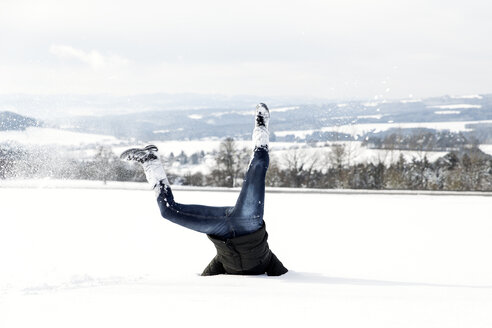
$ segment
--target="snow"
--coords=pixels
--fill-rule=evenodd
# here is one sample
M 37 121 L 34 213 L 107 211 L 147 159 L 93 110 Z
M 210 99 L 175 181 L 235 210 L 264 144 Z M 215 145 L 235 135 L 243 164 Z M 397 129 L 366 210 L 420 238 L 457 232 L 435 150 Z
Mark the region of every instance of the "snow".
M 209 115 L 216 117 L 220 117 L 224 115 L 241 115 L 250 116 L 255 114 L 255 111 L 229 111 L 225 112 L 216 112 Z
M 488 123 L 492 123 L 492 120 L 484 120 L 482 121 L 466 121 L 444 122 L 431 122 L 387 123 L 360 124 L 354 125 L 343 125 L 323 128 L 322 131 L 335 131 L 347 133 L 354 135 L 361 135 L 368 131 L 378 132 L 387 130 L 393 128 L 400 128 L 404 129 L 415 128 L 425 128 L 441 130 L 450 130 L 451 132 L 470 131 L 472 130 L 466 127 L 468 124 Z
M 171 153 L 178 156 L 182 151 L 189 156 L 194 153 L 203 151 L 206 153 L 210 153 L 219 149 L 220 144 L 223 140 L 219 139 L 202 139 L 204 140 L 181 141 L 177 140 L 163 141 L 150 141 L 149 143 L 157 146 L 161 155 L 167 156 Z M 203 163 L 196 165 L 175 163 L 170 167 L 166 167 L 171 173 L 182 175 L 189 173 L 193 174 L 199 172 L 206 174 L 210 172 L 217 165 L 212 155 L 206 155 Z M 270 150 L 275 153 L 275 152 L 304 146 L 306 145 L 292 142 L 270 142 Z M 129 148 L 143 146 L 140 144 L 129 144 L 131 145 L 117 146 L 112 148 L 115 154 L 119 154 Z M 251 149 L 252 145 L 251 140 L 237 140 L 236 143 L 238 149 Z
M 19 188 L 12 181 L 9 188 L 0 188 L 2 215 L 0 219 L 0 327 L 186 327 L 195 326 L 208 327 L 231 323 L 236 327 L 264 326 L 341 327 L 490 327 L 492 323 L 492 267 L 490 258 L 492 221 L 489 216 L 490 198 L 476 195 L 433 196 L 429 195 L 344 194 L 266 193 L 265 217 L 272 249 L 291 271 L 282 277 L 251 276 L 230 276 L 200 277 L 200 273 L 214 255 L 214 247 L 206 237 L 173 224 L 161 218 L 152 192 L 132 184 L 120 189 L 100 183 L 100 189 L 74 188 Z M 215 205 L 233 204 L 238 191 L 211 191 L 175 190 L 177 201 Z
M 314 132 L 318 131 L 320 130 L 288 130 L 284 131 L 274 131 L 274 134 L 278 137 L 283 137 L 287 136 L 292 135 L 298 138 L 304 138 L 309 135 L 310 135 Z
M 322 142 L 309 146 L 303 143 L 285 142 L 270 142 L 270 147 L 272 158 L 278 160 L 279 167 L 286 167 L 286 157 L 296 151 L 306 158 L 319 158 L 319 169 L 326 169 L 326 164 L 323 160 L 331 150 L 331 144 L 340 144 L 344 145 L 347 152 L 347 159 L 349 159 L 351 164 L 358 163 L 377 163 L 382 162 L 388 165 L 397 161 L 401 153 L 406 160 L 412 160 L 413 158 L 422 159 L 425 154 L 431 162 L 447 154 L 447 152 L 385 150 L 371 149 L 362 146 L 362 142 L 358 141 L 351 141 L 349 142 L 336 142 L 328 143 Z M 163 155 L 169 155 L 172 151 L 176 156 L 182 151 L 188 155 L 204 150 L 206 152 L 211 152 L 218 149 L 221 140 L 199 140 L 195 141 L 156 141 L 150 142 L 159 148 L 159 152 Z M 177 174 L 181 174 L 201 172 L 205 174 L 209 172 L 214 168 L 216 163 L 212 156 L 205 156 L 205 162 L 199 165 L 180 165 L 176 162 L 172 167 L 165 167 L 171 172 Z M 247 140 L 238 140 L 236 142 L 239 149 L 244 148 L 251 149 L 251 141 Z M 114 147 L 113 150 L 118 155 L 127 148 L 141 146 L 142 145 L 135 145 Z
M 200 140 L 196 140 L 186 141 L 176 140 L 162 141 L 156 140 L 148 142 L 157 146 L 161 154 L 166 155 L 170 154 L 171 152 L 175 155 L 179 155 L 182 151 L 188 155 L 202 151 L 207 152 L 211 152 L 219 149 L 219 145 L 224 140 L 220 139 L 204 139 Z M 271 149 L 284 149 L 300 145 L 292 142 L 270 142 Z M 244 148 L 251 149 L 252 145 L 251 140 L 236 140 L 235 142 L 238 148 L 240 149 Z M 136 145 L 124 146 L 118 146 L 113 148 L 117 154 L 131 147 L 140 147 L 142 144 L 134 144 Z
M 378 119 L 378 120 L 382 118 L 385 115 L 380 115 L 380 114 L 378 115 L 361 115 L 356 117 L 359 119 Z
M 451 105 L 443 105 L 429 106 L 426 107 L 430 108 L 449 109 L 470 109 L 477 108 L 477 109 L 482 107 L 481 105 L 465 104 L 453 104 Z
M 80 133 L 48 128 L 29 128 L 25 131 L 8 131 L 0 132 L 0 141 L 13 141 L 30 146 L 43 145 L 54 145 L 74 147 L 82 147 L 78 151 L 71 150 L 69 155 L 81 158 L 92 158 L 95 154 L 94 148 L 87 148 L 94 144 L 98 144 L 110 146 L 115 154 L 121 154 L 124 150 L 134 147 L 141 147 L 142 143 L 131 143 L 109 136 Z M 177 155 L 183 152 L 189 156 L 194 153 L 203 151 L 208 154 L 204 157 L 204 161 L 197 165 L 175 163 L 165 168 L 174 174 L 184 175 L 189 173 L 193 174 L 199 172 L 207 175 L 215 166 L 215 160 L 210 153 L 219 149 L 221 138 L 186 141 L 171 140 L 162 142 L 157 140 L 146 142 L 157 145 L 162 155 L 168 156 L 171 152 Z M 422 158 L 425 154 L 429 160 L 433 161 L 447 153 L 444 152 L 395 151 L 371 149 L 362 146 L 360 141 L 338 142 L 345 145 L 348 153 L 347 158 L 350 164 L 371 162 L 376 163 L 382 162 L 388 165 L 398 160 L 400 153 L 408 160 L 415 158 Z M 273 158 L 277 159 L 280 167 L 285 167 L 285 160 L 288 154 L 297 151 L 306 156 L 319 158 L 319 169 L 326 169 L 326 164 L 323 160 L 331 150 L 330 145 L 324 142 L 315 145 L 302 143 L 288 142 L 271 142 L 270 147 Z M 364 131 L 374 130 L 379 131 L 402 125 L 398 124 L 382 123 L 384 124 L 370 124 L 352 125 L 324 128 L 323 130 L 333 129 L 334 131 L 350 133 L 356 136 Z M 465 124 L 478 122 L 443 122 L 441 128 L 449 128 L 455 126 L 455 130 L 465 129 Z M 238 149 L 251 149 L 252 145 L 251 140 L 236 140 Z M 302 131 L 285 131 L 286 134 L 294 134 L 301 137 L 310 134 L 315 130 L 304 130 Z M 492 154 L 491 148 L 484 145 L 483 150 L 487 153 Z M 429 123 L 428 127 L 436 127 L 435 123 Z M 284 134 L 281 132 L 275 132 L 278 136 Z
M 324 171 L 328 168 L 330 164 L 327 160 L 327 156 L 332 150 L 331 145 L 337 144 L 345 146 L 345 153 L 344 164 L 372 163 L 376 164 L 381 163 L 388 165 L 397 162 L 401 153 L 407 162 L 415 158 L 421 160 L 426 156 L 428 160 L 432 162 L 448 153 L 444 151 L 419 151 L 372 149 L 362 146 L 362 142 L 357 141 L 341 142 L 333 142 L 327 145 L 323 143 L 318 144 L 317 147 L 308 147 L 295 149 L 277 149 L 271 152 L 273 158 L 277 160 L 280 168 L 287 168 L 289 157 L 294 151 L 298 152 L 299 157 L 305 159 L 306 163 L 311 163 L 314 159 L 318 160 L 314 168 Z
M 454 115 L 462 113 L 459 111 L 455 111 L 449 110 L 447 111 L 434 111 L 434 114 L 441 115 Z
M 172 130 L 154 130 L 153 133 L 155 134 L 164 133 L 168 133 Z
M 318 130 L 307 130 L 285 131 L 275 131 L 275 135 L 280 137 L 284 136 L 293 135 L 296 137 L 303 138 L 311 134 L 316 131 L 326 132 L 330 132 L 330 131 L 350 134 L 354 136 L 361 135 L 368 132 L 379 132 L 388 130 L 392 128 L 400 128 L 404 129 L 415 128 L 425 128 L 441 130 L 449 130 L 453 132 L 468 131 L 472 129 L 465 127 L 469 124 L 492 123 L 492 120 L 482 120 L 480 121 L 462 121 L 440 122 L 419 122 L 397 123 L 392 122 L 384 123 L 351 124 L 324 127 Z
M 378 102 L 366 102 L 368 103 L 364 103 L 363 106 L 368 107 L 375 107 L 381 104 Z
M 456 99 L 483 99 L 483 96 L 479 95 L 475 95 L 477 94 L 473 95 L 467 95 L 455 96 L 451 96 L 451 98 Z
M 253 131 L 253 137 L 252 135 L 253 140 L 253 144 L 255 148 L 264 148 L 269 146 L 269 134 L 268 129 L 262 126 L 263 127 L 255 127 Z
M 112 136 L 74 132 L 50 128 L 30 127 L 23 131 L 0 131 L 0 141 L 4 142 L 7 141 L 13 141 L 22 144 L 51 145 L 69 146 L 80 145 L 87 145 L 96 143 L 107 144 L 119 144 L 120 142 L 118 139 Z
M 479 145 L 479 147 L 484 153 L 488 153 L 486 154 L 492 155 L 492 144 L 483 144 Z
M 224 115 L 236 115 L 253 116 L 256 114 L 255 110 L 245 110 L 241 111 L 236 111 L 216 112 L 209 115 L 211 115 L 216 117 L 220 117 Z M 284 107 L 270 108 L 271 113 L 272 112 L 285 112 L 299 109 L 301 107 L 297 106 L 287 106 L 289 107 Z
M 299 109 L 301 107 L 297 106 L 292 106 L 288 107 L 284 107 L 274 108 L 270 108 L 270 111 L 273 112 L 285 112 Z

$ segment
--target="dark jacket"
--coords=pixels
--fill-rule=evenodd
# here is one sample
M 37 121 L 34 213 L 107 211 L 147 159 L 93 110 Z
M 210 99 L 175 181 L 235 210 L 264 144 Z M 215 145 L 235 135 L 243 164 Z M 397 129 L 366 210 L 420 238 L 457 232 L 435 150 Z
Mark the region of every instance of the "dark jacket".
M 203 272 L 201 276 L 206 276 L 222 274 L 255 275 L 260 275 L 266 273 L 270 276 L 280 276 L 288 271 L 272 252 L 269 247 L 267 242 L 268 236 L 265 226 L 250 234 L 225 240 L 208 234 L 208 237 L 214 244 L 218 253 Z

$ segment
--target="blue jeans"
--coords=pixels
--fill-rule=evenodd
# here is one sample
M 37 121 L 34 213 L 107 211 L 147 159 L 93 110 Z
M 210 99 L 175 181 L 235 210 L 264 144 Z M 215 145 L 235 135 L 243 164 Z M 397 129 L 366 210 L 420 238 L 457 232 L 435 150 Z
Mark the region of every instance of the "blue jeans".
M 161 214 L 165 219 L 187 228 L 200 232 L 222 238 L 231 238 L 249 234 L 258 230 L 263 226 L 264 201 L 265 189 L 265 178 L 269 163 L 269 155 L 267 150 L 259 148 L 255 151 L 247 172 L 237 201 L 234 207 L 215 207 L 199 205 L 186 205 L 175 202 L 172 192 L 169 186 L 162 189 L 157 199 Z

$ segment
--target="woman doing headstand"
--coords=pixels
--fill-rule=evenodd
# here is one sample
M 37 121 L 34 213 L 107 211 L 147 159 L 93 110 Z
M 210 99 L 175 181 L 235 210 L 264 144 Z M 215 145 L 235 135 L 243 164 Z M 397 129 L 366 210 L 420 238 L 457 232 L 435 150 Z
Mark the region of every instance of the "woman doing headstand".
M 263 219 L 265 188 L 265 178 L 269 163 L 269 135 L 268 126 L 270 114 L 266 104 L 261 103 L 256 106 L 255 125 L 252 138 L 254 146 L 253 155 L 236 204 L 232 207 L 215 207 L 199 205 L 186 205 L 175 202 L 170 185 L 161 162 L 156 154 L 158 150 L 156 146 L 150 145 L 140 149 L 136 148 L 130 149 L 121 154 L 121 158 L 141 163 L 148 181 L 156 192 L 158 205 L 162 216 L 166 219 L 184 227 L 206 234 L 216 247 L 217 254 L 203 272 L 202 275 L 232 274 L 257 275 L 266 273 L 271 276 L 280 276 L 288 271 L 272 252 L 267 242 L 268 236 Z

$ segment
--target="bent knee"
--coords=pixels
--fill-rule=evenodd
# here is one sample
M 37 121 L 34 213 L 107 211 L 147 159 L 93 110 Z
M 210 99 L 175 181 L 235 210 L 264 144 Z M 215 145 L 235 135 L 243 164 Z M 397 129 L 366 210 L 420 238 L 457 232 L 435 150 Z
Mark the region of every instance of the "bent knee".
M 160 208 L 161 215 L 165 218 L 169 215 L 171 206 L 170 202 L 169 202 L 165 196 L 161 196 L 157 199 L 159 210 Z

